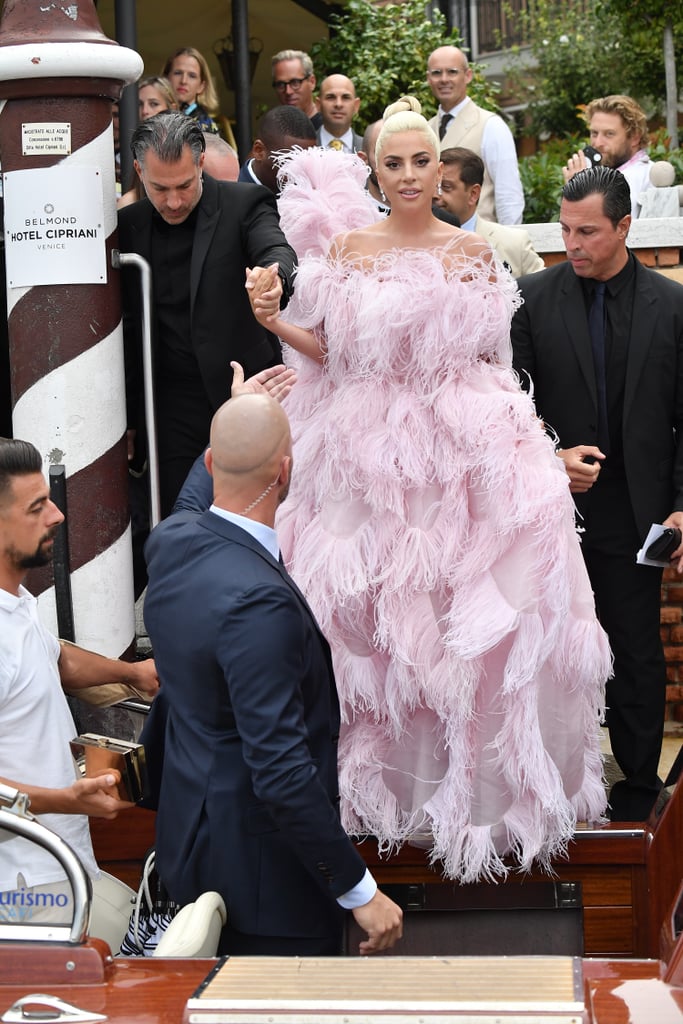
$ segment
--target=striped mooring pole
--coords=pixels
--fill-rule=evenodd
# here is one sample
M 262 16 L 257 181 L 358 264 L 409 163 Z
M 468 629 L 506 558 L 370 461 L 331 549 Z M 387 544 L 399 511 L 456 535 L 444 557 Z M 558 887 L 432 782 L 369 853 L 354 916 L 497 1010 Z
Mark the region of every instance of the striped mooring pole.
M 116 199 L 112 105 L 125 85 L 138 79 L 143 67 L 140 56 L 103 36 L 92 0 L 53 3 L 42 0 L 5 0 L 0 25 L 0 157 L 5 213 L 8 312 L 14 436 L 32 441 L 45 458 L 45 470 L 60 463 L 65 466 L 68 530 L 75 639 L 84 646 L 116 658 L 131 648 L 135 634 L 131 542 L 128 503 L 124 369 L 118 272 L 112 269 L 112 249 L 116 248 Z M 41 570 L 31 575 L 30 588 L 38 597 L 41 619 L 58 633 L 54 589 L 50 572 Z

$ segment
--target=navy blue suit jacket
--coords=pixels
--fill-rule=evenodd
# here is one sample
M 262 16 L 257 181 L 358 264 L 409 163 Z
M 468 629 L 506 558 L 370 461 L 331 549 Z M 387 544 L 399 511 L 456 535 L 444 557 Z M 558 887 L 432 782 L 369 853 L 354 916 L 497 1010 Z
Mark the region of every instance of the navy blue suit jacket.
M 217 890 L 224 896 L 233 928 L 251 935 L 326 936 L 339 927 L 341 912 L 335 898 L 355 886 L 364 875 L 365 865 L 341 826 L 338 814 L 337 751 L 339 708 L 329 649 L 305 601 L 282 566 L 248 532 L 212 513 L 175 512 L 152 532 L 145 549 L 150 573 L 144 614 L 163 688 L 142 733 L 149 757 L 158 767 L 163 753 L 157 820 L 157 867 L 172 898 L 184 904 L 206 890 Z

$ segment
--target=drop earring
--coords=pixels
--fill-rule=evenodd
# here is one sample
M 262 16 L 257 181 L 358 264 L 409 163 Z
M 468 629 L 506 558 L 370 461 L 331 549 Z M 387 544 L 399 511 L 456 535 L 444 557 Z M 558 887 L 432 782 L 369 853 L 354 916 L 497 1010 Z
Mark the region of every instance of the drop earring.
M 442 193 L 442 185 L 440 180 L 437 184 L 437 196 L 441 197 Z

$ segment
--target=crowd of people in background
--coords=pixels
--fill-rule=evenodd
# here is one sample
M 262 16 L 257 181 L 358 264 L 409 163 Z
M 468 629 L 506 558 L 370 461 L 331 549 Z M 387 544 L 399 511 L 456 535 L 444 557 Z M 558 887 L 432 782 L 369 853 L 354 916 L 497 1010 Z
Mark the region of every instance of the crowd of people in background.
M 272 85 L 278 102 L 261 119 L 247 160 L 241 167 L 238 180 L 259 182 L 277 194 L 277 160 L 270 156 L 300 146 L 318 145 L 349 153 L 358 153 L 372 167 L 373 124 L 366 125 L 371 137 L 364 139 L 353 127 L 363 104 L 352 80 L 341 73 L 329 74 L 318 85 L 311 57 L 302 50 L 285 49 L 271 57 Z M 441 151 L 466 148 L 481 159 L 484 179 L 478 185 L 478 224 L 520 225 L 523 217 L 524 198 L 514 137 L 504 117 L 475 104 L 467 93 L 474 74 L 464 51 L 450 45 L 436 48 L 428 57 L 426 78 L 438 108 L 429 125 L 439 137 Z M 585 113 L 592 156 L 583 151 L 572 154 L 562 169 L 565 180 L 596 162 L 619 169 L 625 176 L 631 189 L 633 218 L 639 215 L 641 193 L 654 187 L 650 177 L 652 162 L 647 153 L 648 126 L 644 110 L 629 96 L 615 95 L 590 100 Z M 139 115 L 141 120 L 166 110 L 179 110 L 196 121 L 206 133 L 220 136 L 235 150 L 235 141 L 229 119 L 221 114 L 216 84 L 203 53 L 192 47 L 180 47 L 166 60 L 161 75 L 144 78 L 138 83 Z M 142 196 L 138 177 L 126 185 L 118 206 L 126 205 Z M 434 197 L 444 219 L 457 216 L 451 202 Z M 313 127 L 312 136 L 308 124 L 292 111 L 299 111 Z M 373 191 L 372 172 L 368 188 Z

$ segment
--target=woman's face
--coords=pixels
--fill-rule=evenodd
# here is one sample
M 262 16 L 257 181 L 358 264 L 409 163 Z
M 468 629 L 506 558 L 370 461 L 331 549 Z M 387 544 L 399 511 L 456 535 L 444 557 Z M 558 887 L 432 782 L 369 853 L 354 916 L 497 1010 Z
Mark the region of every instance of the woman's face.
M 166 100 L 160 91 L 154 86 L 149 84 L 139 89 L 139 119 L 142 121 L 157 114 L 170 109 Z
M 437 158 L 435 150 L 423 132 L 415 130 L 396 132 L 385 139 L 377 163 L 377 175 L 380 185 L 393 209 L 426 203 L 430 204 L 436 191 L 441 165 Z
M 174 58 L 168 76 L 175 93 L 180 103 L 189 105 L 196 101 L 204 90 L 204 85 L 199 64 L 195 57 L 184 54 Z

